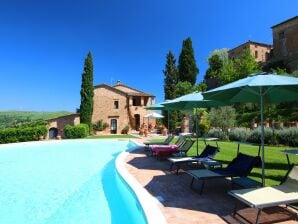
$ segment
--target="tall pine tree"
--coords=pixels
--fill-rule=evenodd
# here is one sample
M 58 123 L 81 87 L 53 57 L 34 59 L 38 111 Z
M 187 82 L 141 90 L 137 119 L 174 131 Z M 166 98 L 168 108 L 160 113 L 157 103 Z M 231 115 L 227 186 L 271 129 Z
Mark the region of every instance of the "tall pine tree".
M 190 82 L 192 86 L 194 86 L 196 82 L 197 76 L 199 70 L 196 64 L 193 47 L 192 48 L 192 43 L 191 38 L 188 38 L 183 41 L 181 53 L 179 57 L 178 73 L 178 75 L 179 73 L 178 80 L 183 82 L 184 81 Z
M 92 56 L 91 52 L 89 52 L 86 59 L 85 60 L 84 66 L 84 70 L 82 74 L 82 81 L 80 94 L 81 94 L 80 115 L 80 122 L 83 123 L 88 124 L 90 128 L 90 132 L 91 131 L 92 125 L 93 102 L 93 98 L 94 94 L 93 89 L 94 91 L 93 84 L 93 63 Z
M 177 70 L 175 57 L 171 51 L 169 51 L 166 57 L 166 63 L 165 68 L 163 71 L 165 77 L 164 80 L 164 91 L 165 99 L 168 100 L 176 98 L 175 93 L 175 87 L 178 81 L 177 79 L 178 77 L 178 70 Z M 169 131 L 174 131 L 175 127 L 177 116 L 175 111 L 170 111 L 172 112 L 167 111 L 163 111 L 164 119 L 164 124 L 167 126 L 169 124 Z

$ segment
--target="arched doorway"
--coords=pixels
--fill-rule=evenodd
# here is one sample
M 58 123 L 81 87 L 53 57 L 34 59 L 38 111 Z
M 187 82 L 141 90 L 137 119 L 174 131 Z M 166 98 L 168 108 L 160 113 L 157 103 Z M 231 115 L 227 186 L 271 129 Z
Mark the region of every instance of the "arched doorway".
M 135 129 L 138 131 L 140 127 L 140 114 L 136 114 L 134 115 L 135 123 Z
M 111 119 L 111 123 L 110 128 L 111 126 L 110 131 L 111 129 L 111 134 L 117 134 L 117 119 Z
M 57 138 L 58 133 L 58 129 L 53 127 L 49 129 L 49 139 L 53 139 Z

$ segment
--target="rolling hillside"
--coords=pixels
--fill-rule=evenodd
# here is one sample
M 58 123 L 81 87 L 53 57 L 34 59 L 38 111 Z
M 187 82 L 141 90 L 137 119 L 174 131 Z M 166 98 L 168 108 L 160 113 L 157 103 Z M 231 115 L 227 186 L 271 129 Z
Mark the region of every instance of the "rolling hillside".
M 18 124 L 25 123 L 33 121 L 42 120 L 53 118 L 69 114 L 71 113 L 66 111 L 49 112 L 45 112 L 25 111 L 0 111 L 0 129 L 3 128 L 12 127 Z

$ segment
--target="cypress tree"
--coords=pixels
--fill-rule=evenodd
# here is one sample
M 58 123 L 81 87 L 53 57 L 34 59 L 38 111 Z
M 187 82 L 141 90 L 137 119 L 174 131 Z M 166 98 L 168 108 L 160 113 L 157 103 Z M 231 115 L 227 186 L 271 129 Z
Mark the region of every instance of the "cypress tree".
M 166 57 L 166 63 L 165 68 L 163 71 L 165 77 L 164 80 L 164 89 L 165 99 L 168 100 L 176 98 L 175 93 L 175 87 L 178 81 L 177 79 L 178 77 L 178 72 L 177 70 L 175 57 L 171 51 L 169 51 Z M 177 116 L 175 111 L 171 111 L 170 113 L 167 111 L 163 111 L 164 119 L 164 123 L 167 127 L 168 123 L 168 112 L 169 114 L 169 119 L 170 123 L 169 124 L 169 130 L 171 131 L 175 129 L 175 127 Z
M 92 125 L 93 102 L 93 96 L 94 94 L 93 89 L 94 91 L 93 84 L 93 63 L 92 56 L 91 52 L 89 52 L 85 60 L 84 66 L 84 70 L 82 74 L 82 81 L 80 94 L 81 94 L 80 115 L 80 122 L 83 123 L 88 124 L 90 128 L 90 132 L 91 131 Z
M 192 43 L 191 38 L 188 38 L 183 41 L 181 53 L 179 57 L 178 74 L 179 74 L 178 79 L 178 80 L 183 82 L 185 81 L 189 82 L 194 86 L 196 82 L 197 76 L 199 72 L 199 70 L 196 64 L 193 47 L 192 48 Z
M 177 83 L 177 77 L 178 73 L 177 70 L 175 57 L 171 51 L 169 51 L 166 57 L 166 63 L 165 68 L 163 71 L 165 77 L 164 80 L 164 89 L 165 99 L 174 99 L 175 97 L 175 87 Z

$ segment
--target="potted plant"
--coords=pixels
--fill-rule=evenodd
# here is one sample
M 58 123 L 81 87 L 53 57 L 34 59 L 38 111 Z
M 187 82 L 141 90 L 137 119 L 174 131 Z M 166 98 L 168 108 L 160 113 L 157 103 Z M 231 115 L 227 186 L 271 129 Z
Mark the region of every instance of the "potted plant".
M 124 125 L 126 126 L 122 129 L 121 134 L 128 134 L 130 127 L 128 123 L 127 125 Z
M 93 131 L 94 131 L 96 135 L 102 134 L 104 130 L 107 130 L 105 129 L 109 126 L 107 122 L 103 122 L 102 118 L 101 121 L 100 119 L 97 123 L 93 124 Z
M 144 136 L 147 137 L 148 135 L 148 129 L 146 129 L 148 128 L 144 129 Z

